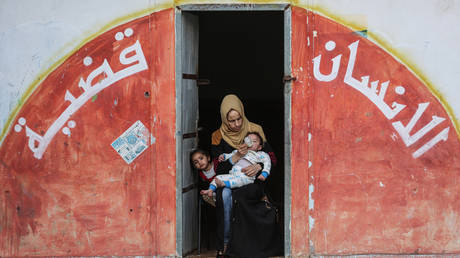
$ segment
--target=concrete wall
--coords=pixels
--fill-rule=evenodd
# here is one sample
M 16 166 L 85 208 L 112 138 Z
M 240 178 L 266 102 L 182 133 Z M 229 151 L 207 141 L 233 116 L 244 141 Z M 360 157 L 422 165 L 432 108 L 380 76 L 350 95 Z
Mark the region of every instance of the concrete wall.
M 1 133 L 0 255 L 10 256 L 51 255 L 175 255 L 175 188 L 174 23 L 172 6 L 187 3 L 205 3 L 201 1 L 42 1 L 8 1 L 1 2 L 0 17 L 0 121 Z M 457 87 L 460 28 L 458 19 L 460 8 L 455 1 L 373 1 L 293 1 L 293 75 L 298 79 L 293 83 L 292 104 L 292 254 L 296 256 L 315 254 L 369 254 L 460 253 L 460 240 L 457 233 L 460 217 L 456 180 L 460 173 L 458 125 L 460 110 Z M 364 90 L 361 76 L 369 76 L 369 84 L 379 79 L 373 92 Z M 137 153 L 124 149 L 127 145 L 117 140 L 121 136 L 134 141 Z M 105 87 L 96 92 L 89 91 L 88 85 Z M 259 3 L 275 3 L 284 1 L 255 1 Z M 387 86 L 387 95 L 381 91 Z

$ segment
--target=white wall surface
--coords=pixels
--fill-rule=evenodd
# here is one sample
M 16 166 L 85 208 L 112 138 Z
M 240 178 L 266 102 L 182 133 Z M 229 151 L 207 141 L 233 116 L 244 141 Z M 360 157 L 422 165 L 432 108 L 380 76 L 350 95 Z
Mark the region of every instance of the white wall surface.
M 161 5 L 173 4 L 172 0 L 55 0 L 28 1 L 24 0 L 0 0 L 0 129 L 4 130 L 8 118 L 26 91 L 39 76 L 50 69 L 57 61 L 68 54 L 83 42 L 96 34 L 103 28 L 115 20 L 137 12 L 153 10 Z M 440 92 L 454 112 L 456 119 L 460 120 L 460 88 L 459 84 L 460 72 L 460 0 L 388 0 L 380 1 L 358 0 L 304 0 L 299 2 L 302 7 L 324 10 L 327 14 L 368 29 L 370 35 L 374 35 L 388 44 L 396 51 L 398 56 L 410 64 Z M 223 1 L 209 1 L 218 3 Z

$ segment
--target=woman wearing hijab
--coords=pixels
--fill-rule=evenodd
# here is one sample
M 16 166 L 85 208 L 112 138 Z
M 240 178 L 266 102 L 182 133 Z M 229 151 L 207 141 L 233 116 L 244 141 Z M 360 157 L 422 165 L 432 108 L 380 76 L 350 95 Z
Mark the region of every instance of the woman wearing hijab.
M 243 257 L 265 257 L 277 255 L 281 252 L 281 236 L 276 221 L 276 213 L 273 206 L 267 202 L 265 190 L 265 182 L 258 180 L 251 184 L 236 189 L 218 188 L 217 193 L 216 211 L 217 215 L 217 246 L 218 252 L 217 257 L 224 257 L 228 254 Z M 262 138 L 264 143 L 262 151 L 269 153 L 273 168 L 276 164 L 276 158 L 266 139 L 265 135 L 261 126 L 251 122 L 245 116 L 243 104 L 236 95 L 231 94 L 224 97 L 222 101 L 220 110 L 222 123 L 220 128 L 212 134 L 211 156 L 215 159 L 221 154 L 238 150 L 233 158 L 220 164 L 221 170 L 226 173 L 231 169 L 233 161 L 237 160 L 248 152 L 248 148 L 243 141 L 248 132 L 257 132 Z M 261 163 L 247 167 L 241 170 L 249 176 L 254 176 L 261 172 L 263 167 Z

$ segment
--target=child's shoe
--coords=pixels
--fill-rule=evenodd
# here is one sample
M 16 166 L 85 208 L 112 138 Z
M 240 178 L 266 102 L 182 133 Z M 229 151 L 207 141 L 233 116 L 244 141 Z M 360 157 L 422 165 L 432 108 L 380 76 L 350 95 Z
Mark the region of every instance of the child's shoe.
M 209 204 L 214 207 L 216 207 L 216 199 L 214 194 L 212 197 L 211 197 L 205 194 L 206 195 L 202 195 L 203 200 Z

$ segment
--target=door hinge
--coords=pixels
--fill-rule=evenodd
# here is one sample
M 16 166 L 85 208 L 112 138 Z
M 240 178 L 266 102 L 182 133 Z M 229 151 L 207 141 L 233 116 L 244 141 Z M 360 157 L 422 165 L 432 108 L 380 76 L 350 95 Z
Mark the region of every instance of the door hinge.
M 287 75 L 283 77 L 283 83 L 294 81 L 298 78 L 294 77 L 290 76 L 292 75 Z
M 198 75 L 196 74 L 186 74 L 184 73 L 182 78 L 185 79 L 195 80 L 197 82 L 197 86 L 210 85 L 210 80 L 206 79 L 200 79 Z
M 182 193 L 185 193 L 190 191 L 191 190 L 192 190 L 198 186 L 198 184 L 196 183 L 192 183 L 187 186 L 182 188 Z
M 183 134 L 182 138 L 185 139 L 189 138 L 193 138 L 197 137 L 197 133 L 195 132 L 190 132 L 192 133 L 187 133 Z

